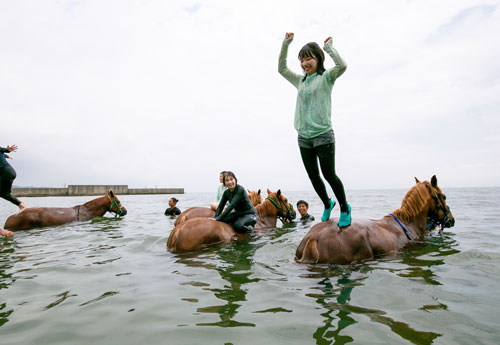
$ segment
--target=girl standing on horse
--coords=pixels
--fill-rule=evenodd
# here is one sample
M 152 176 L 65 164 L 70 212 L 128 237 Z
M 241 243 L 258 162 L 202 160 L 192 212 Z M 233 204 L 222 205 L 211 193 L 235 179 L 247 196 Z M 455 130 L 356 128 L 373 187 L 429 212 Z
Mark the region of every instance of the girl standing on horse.
M 278 70 L 280 74 L 298 89 L 295 114 L 294 125 L 298 133 L 298 142 L 303 163 L 314 188 L 324 205 L 324 210 L 321 220 L 326 222 L 330 217 L 331 212 L 336 202 L 329 198 L 325 185 L 319 174 L 318 159 L 324 177 L 330 185 L 340 205 L 341 212 L 338 226 L 343 227 L 351 224 L 351 208 L 347 202 L 343 185 L 335 171 L 335 139 L 331 121 L 331 92 L 336 79 L 341 76 L 347 67 L 338 53 L 332 46 L 332 38 L 328 37 L 324 42 L 324 50 L 331 56 L 336 66 L 326 71 L 324 64 L 324 53 L 316 42 L 307 43 L 300 51 L 298 56 L 304 75 L 294 73 L 287 66 L 287 56 L 288 48 L 294 37 L 294 33 L 286 33 L 280 53 Z
M 223 178 L 223 183 L 227 188 L 224 192 L 215 214 L 215 220 L 223 222 L 232 225 L 235 231 L 239 233 L 250 232 L 257 221 L 257 212 L 249 198 L 245 188 L 238 184 L 237 183 L 237 179 L 233 172 L 227 171 Z M 230 204 L 224 209 L 227 201 Z

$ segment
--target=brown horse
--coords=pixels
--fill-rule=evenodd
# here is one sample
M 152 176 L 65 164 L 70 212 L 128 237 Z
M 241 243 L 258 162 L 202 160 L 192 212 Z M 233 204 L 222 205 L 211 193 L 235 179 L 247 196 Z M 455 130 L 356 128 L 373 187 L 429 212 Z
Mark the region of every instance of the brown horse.
M 174 226 L 177 226 L 181 224 L 190 219 L 197 218 L 214 218 L 215 212 L 211 208 L 203 207 L 191 207 L 181 213 L 174 222 Z M 253 205 L 256 206 L 262 202 L 262 197 L 260 189 L 256 192 L 247 189 L 249 198 Z
M 324 263 L 345 264 L 371 258 L 375 256 L 398 251 L 410 242 L 421 239 L 424 235 L 428 218 L 442 227 L 453 227 L 454 219 L 452 214 L 445 202 L 446 198 L 437 184 L 437 177 L 433 176 L 430 183 L 427 181 L 421 182 L 416 178 L 416 185 L 409 190 L 403 200 L 400 208 L 379 220 L 353 220 L 350 226 L 338 229 L 337 219 L 331 219 L 326 222 L 319 223 L 312 227 L 302 240 L 296 251 L 297 262 L 310 263 Z
M 167 249 L 172 252 L 184 251 L 197 249 L 207 245 L 219 243 L 229 243 L 236 239 L 242 239 L 248 236 L 248 234 L 239 234 L 228 224 L 216 220 L 212 218 L 195 218 L 186 221 L 173 229 L 167 241 Z M 280 191 L 272 192 L 268 189 L 268 196 L 262 203 L 257 205 L 258 219 L 255 229 L 260 229 L 276 227 L 277 217 L 286 220 L 291 220 L 295 218 L 295 212 L 285 196 Z
M 20 212 L 10 216 L 6 221 L 4 228 L 11 230 L 25 230 L 37 227 L 41 227 L 61 225 L 75 221 L 85 221 L 97 217 L 102 216 L 108 211 L 120 216 L 126 215 L 127 211 L 121 204 L 119 200 L 111 190 L 106 195 L 90 201 L 82 205 L 75 206 L 71 208 L 27 208 Z

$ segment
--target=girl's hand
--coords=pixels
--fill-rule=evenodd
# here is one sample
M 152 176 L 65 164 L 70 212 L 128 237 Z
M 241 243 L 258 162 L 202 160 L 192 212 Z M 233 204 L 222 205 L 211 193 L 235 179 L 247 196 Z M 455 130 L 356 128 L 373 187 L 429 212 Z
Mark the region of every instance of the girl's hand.
M 7 144 L 7 147 L 6 147 L 9 152 L 14 152 L 19 148 L 15 145 L 8 146 Z
M 327 38 L 326 38 L 324 42 L 324 45 L 328 44 L 326 43 L 331 43 L 332 41 L 332 37 L 331 36 Z
M 294 35 L 295 34 L 291 32 L 287 32 L 285 37 L 286 39 L 287 40 L 291 42 L 292 40 L 293 42 Z

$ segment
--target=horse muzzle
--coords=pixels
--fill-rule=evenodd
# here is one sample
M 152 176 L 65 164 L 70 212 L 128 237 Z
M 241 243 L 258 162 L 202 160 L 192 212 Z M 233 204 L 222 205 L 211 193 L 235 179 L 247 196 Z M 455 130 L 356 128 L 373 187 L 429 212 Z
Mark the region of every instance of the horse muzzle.
M 125 216 L 127 213 L 127 211 L 123 206 L 118 213 L 119 216 L 122 217 L 120 216 Z

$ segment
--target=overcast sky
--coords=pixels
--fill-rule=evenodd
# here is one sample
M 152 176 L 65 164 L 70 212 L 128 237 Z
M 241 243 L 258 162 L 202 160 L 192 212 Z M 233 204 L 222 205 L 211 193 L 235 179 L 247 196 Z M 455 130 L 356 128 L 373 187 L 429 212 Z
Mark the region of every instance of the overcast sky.
M 127 184 L 131 187 L 184 187 L 186 192 L 217 191 L 219 170 L 234 170 L 240 184 L 251 189 L 313 190 L 300 158 L 293 121 L 297 90 L 277 72 L 278 56 L 286 30 L 296 33 L 289 51 L 288 67 L 300 74 L 297 53 L 304 44 L 333 36 L 333 44 L 349 66 L 333 87 L 332 120 L 336 138 L 336 169 L 346 189 L 377 188 L 410 188 L 415 176 L 425 180 L 436 174 L 442 187 L 500 186 L 500 1 L 453 0 L 445 1 L 290 1 L 226 1 L 156 0 L 130 1 L 0 0 L 0 146 L 15 144 L 20 147 L 10 162 L 19 174 L 14 185 L 62 187 L 66 184 Z M 334 67 L 327 54 L 326 68 Z

